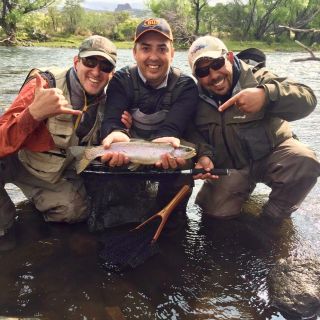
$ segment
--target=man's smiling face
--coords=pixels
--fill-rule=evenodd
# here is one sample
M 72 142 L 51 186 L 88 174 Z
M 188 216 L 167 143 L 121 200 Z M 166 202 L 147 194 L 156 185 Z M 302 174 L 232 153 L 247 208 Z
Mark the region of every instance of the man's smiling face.
M 84 90 L 90 95 L 95 95 L 103 91 L 105 87 L 111 79 L 114 73 L 114 69 L 110 72 L 105 72 L 101 71 L 99 64 L 92 68 L 86 67 L 82 61 L 82 59 L 77 56 L 74 59 L 74 66 L 77 73 L 78 78 Z M 100 56 L 94 56 L 94 58 L 100 61 L 105 61 L 109 63 L 106 59 Z
M 199 78 L 199 76 L 197 79 L 201 86 L 211 92 L 217 95 L 221 95 L 222 96 L 228 94 L 232 87 L 233 72 L 232 68 L 232 64 L 229 59 L 230 54 L 228 54 L 226 58 L 225 63 L 220 69 L 216 70 L 209 68 L 209 73 L 207 76 Z M 196 69 L 206 68 L 209 67 L 212 62 L 212 59 L 200 59 L 196 64 Z
M 134 57 L 141 72 L 151 86 L 156 87 L 162 83 L 166 77 L 168 71 L 173 59 L 174 54 L 174 50 L 171 41 L 167 38 L 161 34 L 157 32 L 150 31 L 141 36 L 135 46 L 133 50 Z

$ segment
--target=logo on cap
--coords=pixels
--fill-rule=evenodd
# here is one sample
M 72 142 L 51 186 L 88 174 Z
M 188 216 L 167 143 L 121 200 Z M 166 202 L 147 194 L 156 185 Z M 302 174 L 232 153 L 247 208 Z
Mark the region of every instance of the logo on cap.
M 196 46 L 191 50 L 191 54 L 194 54 L 198 51 L 207 47 L 207 45 L 198 45 Z
M 159 20 L 150 18 L 150 19 L 145 20 L 143 24 L 145 25 L 143 26 L 150 27 L 151 27 L 159 25 Z

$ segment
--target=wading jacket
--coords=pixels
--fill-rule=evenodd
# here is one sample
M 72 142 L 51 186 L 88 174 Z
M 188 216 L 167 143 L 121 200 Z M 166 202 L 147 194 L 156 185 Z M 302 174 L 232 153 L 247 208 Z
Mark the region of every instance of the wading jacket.
M 131 113 L 133 120 L 132 128 L 130 130 L 130 135 L 136 138 L 153 139 L 160 137 L 171 136 L 181 138 L 187 126 L 194 116 L 198 100 L 197 87 L 193 79 L 181 73 L 178 69 L 170 68 L 166 85 L 159 88 L 153 88 L 142 80 L 138 73 L 138 69 L 135 65 L 134 67 L 126 67 L 116 72 L 108 87 L 106 107 L 104 118 L 101 129 L 102 139 L 106 137 L 109 133 L 115 130 L 125 130 L 124 126 L 121 122 L 121 115 L 126 110 Z
M 270 72 L 265 68 L 261 68 L 253 74 L 252 67 L 240 61 L 240 69 L 239 78 L 233 89 L 232 96 L 237 94 L 241 89 L 259 87 L 264 88 L 266 95 L 266 102 L 262 109 L 256 113 L 244 113 L 234 106 L 232 106 L 221 113 L 217 109 L 222 102 L 216 97 L 210 97 L 210 94 L 199 88 L 200 101 L 197 108 L 197 114 L 195 119 L 195 123 L 205 141 L 214 147 L 215 151 L 214 162 L 215 166 L 221 168 L 234 168 L 239 169 L 250 164 L 251 162 L 262 158 L 271 153 L 274 148 L 285 140 L 293 136 L 292 131 L 288 122 L 303 118 L 312 112 L 316 105 L 316 98 L 312 90 L 308 87 L 302 84 L 292 82 L 286 78 L 281 78 Z
M 47 79 L 50 87 L 56 87 L 61 89 L 64 95 L 74 109 L 78 109 L 82 110 L 86 108 L 88 112 L 82 117 L 76 130 L 75 129 L 75 117 L 71 115 L 63 114 L 48 118 L 46 121 L 38 122 L 34 120 L 28 111 L 28 107 L 33 100 L 35 80 L 27 81 L 13 104 L 4 115 L 0 119 L 1 128 L 5 135 L 7 141 L 13 140 L 12 137 L 19 140 L 20 145 L 15 143 L 15 147 L 7 152 L 7 155 L 18 151 L 19 159 L 28 171 L 37 177 L 46 181 L 53 183 L 57 182 L 60 178 L 65 168 L 71 163 L 73 159 L 68 150 L 70 146 L 81 144 L 90 144 L 97 143 L 98 130 L 102 117 L 102 112 L 104 104 L 105 94 L 103 93 L 98 97 L 87 97 L 77 78 L 76 74 L 73 68 L 63 70 L 54 68 L 42 73 L 42 76 Z M 28 134 L 24 135 L 20 130 L 27 129 Z M 14 118 L 20 118 L 19 121 L 14 121 Z

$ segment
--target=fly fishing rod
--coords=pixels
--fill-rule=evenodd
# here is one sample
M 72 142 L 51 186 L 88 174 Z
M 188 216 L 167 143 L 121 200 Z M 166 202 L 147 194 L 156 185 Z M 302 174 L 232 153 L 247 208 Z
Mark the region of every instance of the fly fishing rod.
M 83 171 L 83 173 L 87 174 L 106 175 L 119 175 L 142 176 L 147 176 L 180 175 L 193 175 L 209 173 L 212 175 L 222 176 L 225 175 L 230 175 L 230 169 L 213 169 L 209 171 L 202 169 L 197 169 L 175 170 L 158 170 L 136 171 L 132 171 L 128 169 L 117 169 L 111 170 L 106 167 L 102 165 L 94 165 Z

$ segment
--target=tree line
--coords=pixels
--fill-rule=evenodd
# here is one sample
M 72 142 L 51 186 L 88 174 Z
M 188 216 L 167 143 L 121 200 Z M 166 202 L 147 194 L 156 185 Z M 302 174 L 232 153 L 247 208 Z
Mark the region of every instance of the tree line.
M 209 5 L 208 0 L 147 0 L 146 4 L 149 9 L 149 15 L 165 18 L 172 27 L 176 42 L 187 45 L 200 35 L 207 34 L 216 34 L 221 37 L 227 37 L 234 40 L 257 40 L 270 42 L 283 40 L 289 37 L 295 40 L 302 41 L 308 45 L 320 41 L 320 4 L 318 0 L 234 0 L 226 4 Z M 59 6 L 56 0 L 0 0 L 0 41 L 9 44 L 16 44 L 20 39 L 37 40 L 44 41 L 52 36 L 59 35 L 81 35 L 98 34 L 108 37 L 113 40 L 132 40 L 136 25 L 142 20 L 129 12 L 86 11 L 82 6 L 82 0 L 66 0 L 63 6 Z M 298 32 L 302 29 L 310 32 Z

